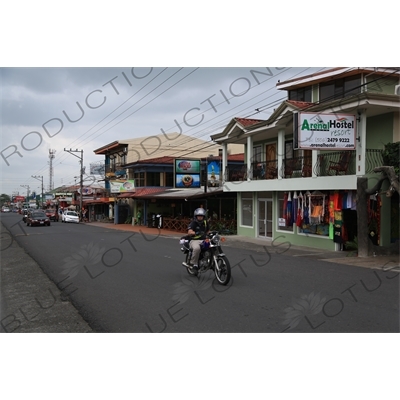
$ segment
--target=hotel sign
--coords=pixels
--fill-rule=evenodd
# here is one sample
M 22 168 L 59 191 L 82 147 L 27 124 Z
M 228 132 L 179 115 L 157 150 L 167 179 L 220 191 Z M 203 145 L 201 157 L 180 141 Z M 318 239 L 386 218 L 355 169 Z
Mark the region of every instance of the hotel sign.
M 351 150 L 355 149 L 356 133 L 356 118 L 354 115 L 340 114 L 331 114 L 303 113 L 302 112 L 294 114 L 294 148 L 299 149 L 324 150 Z

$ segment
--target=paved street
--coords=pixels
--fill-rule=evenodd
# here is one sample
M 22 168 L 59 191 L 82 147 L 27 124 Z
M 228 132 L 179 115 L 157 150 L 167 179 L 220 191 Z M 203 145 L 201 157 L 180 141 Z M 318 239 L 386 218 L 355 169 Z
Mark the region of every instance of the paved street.
M 2 215 L 2 222 L 12 235 L 2 228 L 2 331 L 129 332 L 313 332 L 399 332 L 399 294 L 398 261 L 396 257 L 365 259 L 362 266 L 351 265 L 357 258 L 338 253 L 327 253 L 312 249 L 304 249 L 237 237 L 228 237 L 224 249 L 232 267 L 232 282 L 226 287 L 218 285 L 210 272 L 199 278 L 190 277 L 181 265 L 183 258 L 178 241 L 180 233 L 149 228 L 107 224 L 70 224 L 54 223 L 49 227 L 25 227 L 19 215 Z M 78 323 L 73 323 L 62 315 L 65 309 Z M 34 281 L 33 275 L 42 277 L 46 283 Z M 20 269 L 16 280 L 16 265 Z M 52 324 L 59 317 L 61 323 Z

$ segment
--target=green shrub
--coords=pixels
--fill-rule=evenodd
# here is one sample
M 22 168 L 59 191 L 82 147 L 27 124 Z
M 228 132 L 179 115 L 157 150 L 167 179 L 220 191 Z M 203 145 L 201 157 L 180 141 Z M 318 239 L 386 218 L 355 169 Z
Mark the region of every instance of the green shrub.
M 393 166 L 395 171 L 396 175 L 399 175 L 400 169 L 400 142 L 397 142 L 393 143 L 389 143 L 385 144 L 385 148 L 382 152 L 382 156 L 384 164 L 384 166 Z

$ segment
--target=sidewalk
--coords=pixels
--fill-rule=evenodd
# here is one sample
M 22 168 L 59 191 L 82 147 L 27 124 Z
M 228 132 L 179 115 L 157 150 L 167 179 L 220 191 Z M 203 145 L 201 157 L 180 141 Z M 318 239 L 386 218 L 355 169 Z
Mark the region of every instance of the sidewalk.
M 352 266 L 362 267 L 376 269 L 393 269 L 400 272 L 400 264 L 399 255 L 382 256 L 362 258 L 356 256 L 350 252 L 337 252 L 291 245 L 290 250 L 287 254 L 297 257 L 309 256 L 324 261 L 337 263 Z M 142 226 L 127 224 L 119 224 L 96 222 L 89 222 L 88 225 L 123 231 L 139 232 L 145 235 L 154 235 L 168 237 L 174 237 L 178 239 L 186 234 L 184 233 L 165 229 L 151 228 L 146 226 Z M 235 235 L 226 236 L 226 245 L 230 246 L 232 241 L 236 247 L 240 244 L 252 244 L 253 249 L 257 249 L 264 251 L 263 246 L 270 246 L 272 241 L 259 238 L 250 238 L 245 236 Z
M 0 333 L 81 333 L 94 332 L 81 316 L 73 305 L 62 296 L 61 290 L 51 281 L 36 262 L 13 239 L 7 229 L 0 222 L 1 252 L 1 300 Z

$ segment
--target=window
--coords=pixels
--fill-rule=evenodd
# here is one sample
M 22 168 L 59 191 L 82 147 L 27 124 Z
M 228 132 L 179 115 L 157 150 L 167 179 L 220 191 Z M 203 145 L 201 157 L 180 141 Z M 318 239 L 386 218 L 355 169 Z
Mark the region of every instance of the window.
M 260 146 L 256 146 L 254 147 L 253 148 L 253 152 L 252 163 L 262 162 L 262 147 Z
M 126 154 L 122 154 L 124 155 L 120 156 L 120 163 L 121 165 L 125 165 L 126 163 Z
M 302 208 L 303 212 L 303 218 L 299 227 L 298 228 L 298 233 L 328 237 L 329 235 L 329 218 L 330 214 L 329 205 L 329 193 L 313 192 L 307 196 L 303 196 L 304 203 Z M 301 204 L 300 200 L 298 204 Z
M 295 90 L 290 90 L 289 93 L 289 100 L 299 101 L 310 102 L 312 101 L 312 95 L 311 86 L 307 86 L 307 87 L 300 88 Z
M 135 174 L 134 172 L 135 187 L 144 187 L 145 185 L 144 172 L 136 172 Z
M 289 159 L 298 158 L 300 155 L 300 150 L 294 150 L 293 145 L 293 140 L 289 140 L 291 141 L 285 141 L 285 159 Z
M 360 93 L 361 91 L 360 84 L 361 86 L 361 77 L 362 76 L 358 75 L 322 83 L 319 84 L 319 101 L 338 99 Z
M 167 172 L 165 174 L 165 186 L 168 187 L 172 187 L 174 186 L 173 173 Z
M 241 217 L 242 225 L 252 227 L 253 225 L 253 197 L 252 193 L 242 193 L 242 198 Z
M 147 172 L 147 176 L 146 177 L 147 179 L 146 186 L 160 186 L 160 173 L 158 172 Z
M 116 160 L 114 155 L 110 155 L 110 160 L 109 167 L 111 172 L 114 172 L 115 170 Z

